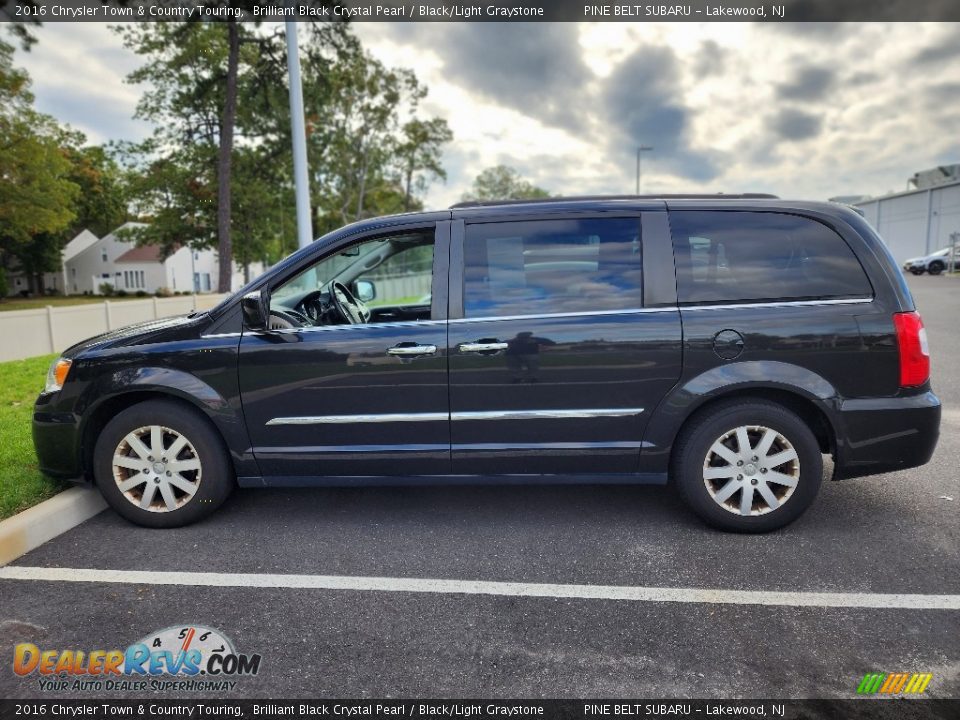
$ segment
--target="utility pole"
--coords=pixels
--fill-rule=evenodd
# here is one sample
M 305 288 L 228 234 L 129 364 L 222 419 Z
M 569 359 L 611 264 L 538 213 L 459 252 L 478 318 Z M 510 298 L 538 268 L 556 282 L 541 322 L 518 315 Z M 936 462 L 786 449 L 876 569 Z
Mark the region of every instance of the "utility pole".
M 654 151 L 652 146 L 640 145 L 637 149 L 636 176 L 636 194 L 639 195 L 641 186 L 641 156 L 642 152 Z
M 301 248 L 308 246 L 313 240 L 311 222 L 307 160 L 305 123 L 299 55 L 297 25 L 295 20 L 286 20 L 285 27 L 287 50 L 293 155 L 298 245 Z

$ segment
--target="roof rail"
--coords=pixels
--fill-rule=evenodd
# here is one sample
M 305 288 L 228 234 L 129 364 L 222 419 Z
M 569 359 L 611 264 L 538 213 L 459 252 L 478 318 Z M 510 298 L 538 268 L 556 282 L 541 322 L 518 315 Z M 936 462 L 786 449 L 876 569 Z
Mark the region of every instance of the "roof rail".
M 776 195 L 764 193 L 744 193 L 738 194 L 710 193 L 705 194 L 669 194 L 647 195 L 601 195 L 579 196 L 558 196 L 546 198 L 476 201 L 463 201 L 451 205 L 449 209 L 526 204 L 535 204 L 557 202 L 585 201 L 620 200 L 665 200 L 688 199 L 728 199 L 733 200 L 756 199 L 780 199 Z

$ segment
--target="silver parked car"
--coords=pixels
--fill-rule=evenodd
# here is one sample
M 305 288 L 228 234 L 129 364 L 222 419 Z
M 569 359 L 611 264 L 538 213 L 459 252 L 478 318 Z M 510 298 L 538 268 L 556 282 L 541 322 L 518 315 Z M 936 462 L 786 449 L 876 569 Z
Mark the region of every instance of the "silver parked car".
M 925 271 L 932 275 L 937 275 L 947 269 L 951 264 L 951 248 L 947 247 L 923 257 L 912 258 L 905 261 L 903 265 L 903 269 L 916 275 L 922 275 Z M 956 264 L 960 258 L 955 254 L 953 258 L 953 263 Z

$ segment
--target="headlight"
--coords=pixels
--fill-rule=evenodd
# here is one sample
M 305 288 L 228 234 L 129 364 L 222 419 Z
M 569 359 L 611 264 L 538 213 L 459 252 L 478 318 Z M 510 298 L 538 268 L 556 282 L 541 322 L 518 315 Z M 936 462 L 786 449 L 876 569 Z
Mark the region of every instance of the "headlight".
M 52 363 L 48 371 L 46 381 L 45 392 L 50 393 L 59 391 L 62 387 L 66 379 L 72 364 L 72 360 L 59 358 Z

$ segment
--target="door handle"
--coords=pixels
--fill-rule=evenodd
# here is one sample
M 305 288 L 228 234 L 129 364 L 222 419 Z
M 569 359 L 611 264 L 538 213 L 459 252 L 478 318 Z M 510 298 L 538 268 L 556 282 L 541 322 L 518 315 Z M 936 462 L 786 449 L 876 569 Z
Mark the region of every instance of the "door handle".
M 437 351 L 437 345 L 427 345 L 411 344 L 409 345 L 400 345 L 390 348 L 386 351 L 387 355 L 406 357 L 429 355 L 434 355 Z
M 465 353 L 494 352 L 508 349 L 508 342 L 492 341 L 487 342 L 463 343 L 459 345 L 459 351 Z

